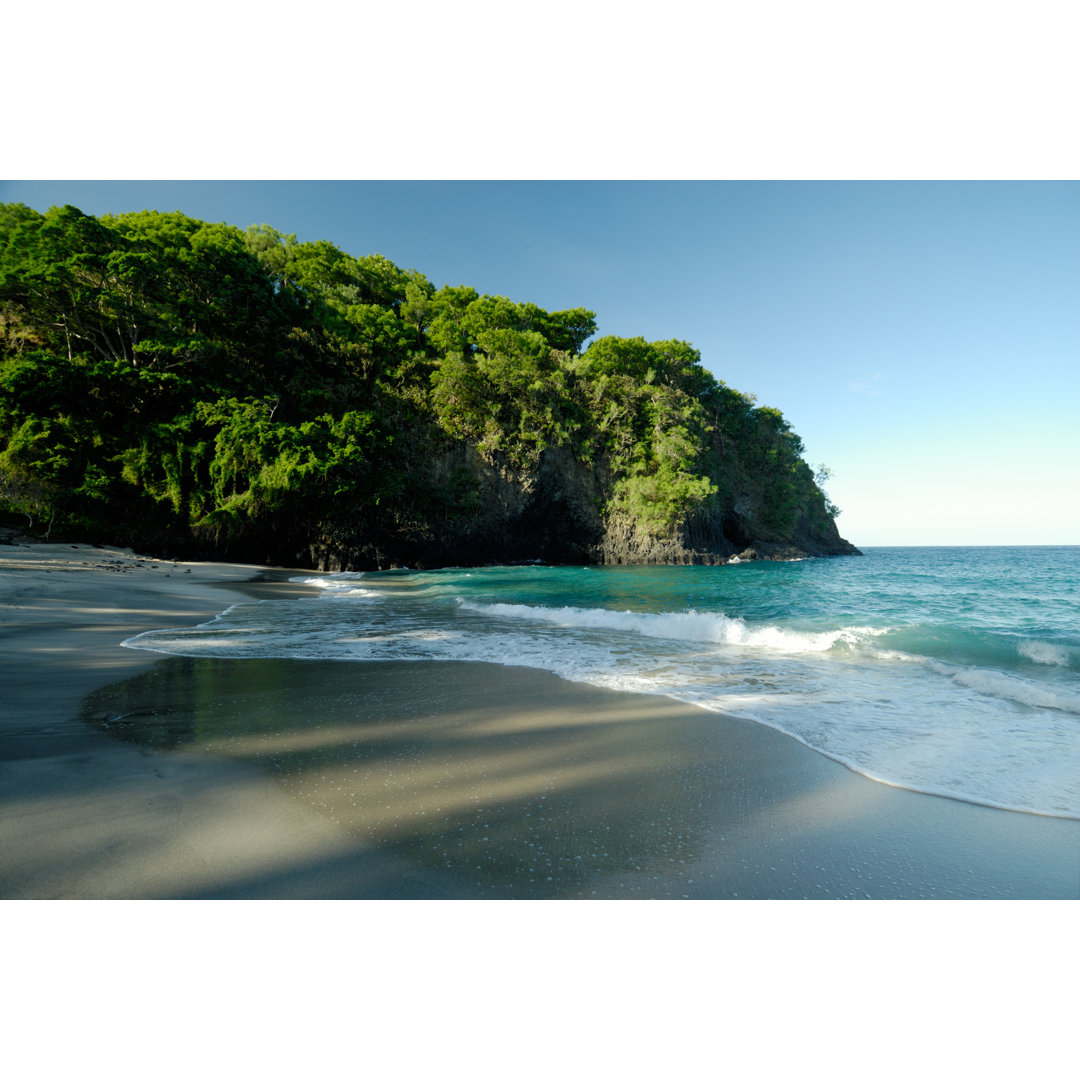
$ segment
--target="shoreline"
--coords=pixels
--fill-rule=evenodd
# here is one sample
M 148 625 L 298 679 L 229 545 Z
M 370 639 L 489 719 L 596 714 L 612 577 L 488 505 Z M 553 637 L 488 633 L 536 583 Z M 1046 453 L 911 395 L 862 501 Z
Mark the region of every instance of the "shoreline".
M 302 845 L 332 846 L 335 839 L 318 815 L 306 813 L 256 773 L 232 763 L 156 754 L 127 745 L 85 723 L 80 714 L 85 696 L 104 686 L 155 669 L 161 655 L 121 647 L 121 641 L 143 631 L 198 623 L 247 596 L 233 588 L 266 570 L 252 565 L 181 562 L 137 556 L 128 549 L 85 545 L 31 543 L 0 546 L 0 788 L 0 899 L 118 899 L 186 896 L 189 882 L 226 879 L 235 867 L 258 866 Z
M 145 630 L 197 623 L 244 599 L 314 593 L 283 579 L 303 573 L 248 565 L 170 562 L 83 544 L 0 545 L 0 675 L 7 689 L 0 707 L 0 898 L 291 898 L 451 899 L 1080 898 L 1080 821 L 988 807 L 875 782 L 774 728 L 658 697 L 575 684 L 535 669 L 457 662 L 383 662 L 186 660 L 119 646 L 121 641 Z M 154 744 L 153 724 L 121 732 L 103 719 L 125 715 L 115 702 L 129 699 L 180 737 L 171 750 Z

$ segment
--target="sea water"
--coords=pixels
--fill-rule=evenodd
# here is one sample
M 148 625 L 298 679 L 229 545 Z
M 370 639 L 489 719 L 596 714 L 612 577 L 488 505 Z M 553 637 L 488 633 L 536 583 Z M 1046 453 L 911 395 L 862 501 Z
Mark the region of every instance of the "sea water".
M 951 548 L 870 548 L 860 557 L 715 566 L 619 567 L 526 566 L 336 574 L 295 578 L 318 588 L 316 597 L 237 604 L 198 628 L 148 632 L 124 642 L 130 647 L 186 656 L 484 662 L 542 668 L 570 680 L 672 698 L 767 724 L 867 776 L 889 784 L 1009 809 L 1080 818 L 1080 547 Z

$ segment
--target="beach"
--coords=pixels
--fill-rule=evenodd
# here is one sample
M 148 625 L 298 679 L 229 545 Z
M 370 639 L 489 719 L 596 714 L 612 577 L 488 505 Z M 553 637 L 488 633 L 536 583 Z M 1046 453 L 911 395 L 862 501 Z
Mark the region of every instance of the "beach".
M 149 559 L 125 550 L 65 544 L 0 544 L 0 897 L 7 899 L 833 899 L 1075 899 L 1080 897 L 1080 821 L 1001 810 L 879 784 L 761 724 L 651 695 L 606 690 L 518 666 L 444 661 L 241 660 L 171 657 L 121 647 L 121 641 L 148 630 L 192 626 L 245 599 L 309 595 L 287 569 Z

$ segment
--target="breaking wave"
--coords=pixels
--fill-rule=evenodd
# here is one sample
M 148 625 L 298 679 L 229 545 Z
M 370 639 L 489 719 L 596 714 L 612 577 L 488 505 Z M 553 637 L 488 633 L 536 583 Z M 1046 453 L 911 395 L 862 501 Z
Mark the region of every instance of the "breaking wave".
M 496 618 L 554 624 L 559 626 L 631 633 L 650 638 L 762 648 L 791 654 L 825 652 L 839 643 L 853 644 L 888 631 L 867 627 L 851 627 L 819 632 L 791 630 L 772 625 L 752 627 L 740 618 L 733 618 L 722 614 L 691 611 L 650 614 L 640 612 L 566 607 L 553 608 L 497 603 L 488 605 L 459 599 L 461 609 Z

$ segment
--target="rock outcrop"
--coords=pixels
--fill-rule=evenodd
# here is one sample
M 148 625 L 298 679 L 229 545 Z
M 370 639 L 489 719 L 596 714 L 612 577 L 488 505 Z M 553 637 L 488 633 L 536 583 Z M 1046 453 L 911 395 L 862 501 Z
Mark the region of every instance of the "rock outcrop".
M 635 521 L 617 513 L 603 514 L 611 484 L 603 468 L 588 468 L 563 448 L 547 448 L 533 470 L 517 471 L 504 464 L 490 464 L 473 447 L 458 445 L 430 465 L 428 481 L 433 491 L 456 490 L 459 494 L 437 527 L 391 530 L 375 525 L 360 542 L 324 537 L 296 555 L 312 565 L 329 571 L 525 563 L 653 565 L 676 564 L 719 565 L 733 560 L 784 560 L 862 554 L 840 536 L 833 518 L 802 508 L 789 535 L 779 536 L 760 527 L 761 509 L 749 494 L 708 501 L 668 535 L 659 537 L 643 532 Z

